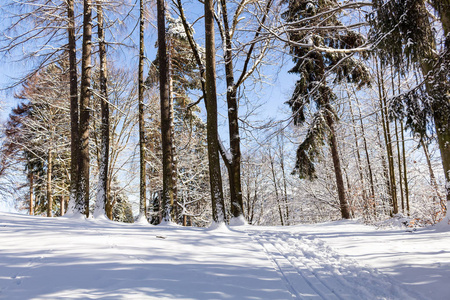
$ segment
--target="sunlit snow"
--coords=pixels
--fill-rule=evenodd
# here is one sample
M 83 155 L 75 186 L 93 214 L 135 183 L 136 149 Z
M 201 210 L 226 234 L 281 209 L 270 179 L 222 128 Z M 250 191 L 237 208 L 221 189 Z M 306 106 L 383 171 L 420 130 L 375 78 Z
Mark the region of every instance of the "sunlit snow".
M 355 221 L 343 221 L 312 225 L 302 225 L 286 227 L 258 227 L 246 225 L 225 227 L 225 225 L 197 228 L 168 225 L 154 226 L 141 222 L 137 224 L 126 224 L 97 219 L 46 218 L 0 212 L 0 299 L 267 299 L 448 299 L 450 271 L 450 230 L 444 226 L 408 231 L 403 228 L 378 229 L 360 224 Z

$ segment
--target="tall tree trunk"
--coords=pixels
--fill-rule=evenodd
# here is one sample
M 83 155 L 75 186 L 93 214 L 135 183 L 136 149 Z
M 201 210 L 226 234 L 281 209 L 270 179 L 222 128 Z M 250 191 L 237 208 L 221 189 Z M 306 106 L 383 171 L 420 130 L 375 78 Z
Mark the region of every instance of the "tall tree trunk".
M 364 211 L 367 212 L 369 211 L 369 203 L 366 191 L 366 186 L 363 171 L 361 155 L 360 153 L 359 146 L 357 131 L 356 132 L 357 125 L 354 117 L 353 108 L 351 102 L 351 98 L 349 101 L 349 105 L 351 116 L 352 123 L 353 127 L 353 132 L 355 140 L 356 151 L 357 159 L 357 167 L 361 183 L 362 189 L 362 194 L 364 206 Z
M 83 213 L 89 218 L 89 198 L 90 188 L 89 184 L 90 166 L 89 143 L 89 136 L 90 132 L 89 128 L 90 118 L 90 113 L 91 83 L 91 77 L 92 31 L 92 7 L 91 0 L 84 0 L 83 9 L 84 7 L 82 54 L 81 86 L 80 101 L 80 121 L 79 125 L 81 142 L 80 143 L 79 169 L 80 179 L 79 185 L 80 189 L 78 204 L 79 209 L 83 209 Z
M 392 193 L 390 180 L 389 175 L 389 170 L 387 164 L 387 160 L 382 151 L 380 154 L 383 173 L 383 180 L 384 178 L 387 194 L 387 198 L 383 200 L 383 208 L 386 213 L 385 207 L 386 207 L 385 203 L 386 201 L 384 200 L 387 200 L 389 208 L 389 214 L 392 214 L 392 208 L 391 210 L 392 204 Z M 378 142 L 379 147 L 382 148 L 386 149 L 386 142 L 384 126 L 384 120 L 383 118 L 381 122 L 383 127 L 383 133 L 380 133 L 380 129 L 379 126 L 380 122 L 379 120 L 378 113 L 375 114 L 376 119 L 376 123 Z M 384 142 L 383 144 L 382 138 L 382 134 L 384 137 Z
M 404 121 L 400 120 L 400 128 L 402 144 L 402 154 L 403 162 L 402 160 L 403 168 L 403 176 L 405 191 L 405 198 L 407 214 L 408 216 L 410 215 L 409 194 L 409 190 L 407 176 L 406 150 L 405 146 L 404 129 L 403 122 Z M 401 94 L 401 84 L 400 73 L 397 78 L 398 80 L 397 89 L 398 87 L 398 94 Z
M 138 98 L 139 104 L 138 103 L 139 124 L 139 138 L 140 160 L 140 191 L 139 214 L 139 218 L 146 218 L 147 207 L 146 198 L 146 173 L 145 150 L 145 134 L 144 111 L 144 81 L 143 76 L 144 70 L 144 0 L 140 0 L 140 22 L 139 33 L 140 37 L 139 42 L 139 54 L 138 77 Z
M 79 135 L 79 117 L 77 72 L 76 51 L 76 36 L 75 29 L 74 6 L 74 0 L 68 0 L 67 3 L 68 29 L 68 43 L 69 65 L 70 104 L 71 134 L 71 147 L 70 180 L 70 192 L 69 201 L 70 203 L 69 208 L 71 213 L 82 213 L 82 206 L 76 205 L 78 203 L 79 181 L 78 163 L 79 157 L 79 146 L 80 142 Z
M 445 211 L 445 202 L 443 198 L 440 193 L 439 189 L 434 172 L 432 166 L 430 156 L 428 151 L 428 147 L 424 141 L 422 137 L 420 140 L 421 145 L 422 145 L 427 163 L 428 168 L 430 176 L 430 181 L 432 186 L 435 191 L 437 197 L 438 197 L 440 204 L 441 209 Z
M 403 180 L 402 165 L 401 160 L 400 145 L 398 131 L 397 119 L 394 120 L 395 128 L 395 135 L 396 139 L 397 155 L 398 164 L 399 176 L 399 182 L 401 201 L 402 212 L 404 213 L 405 208 L 405 204 L 403 190 Z M 394 76 L 394 72 L 392 64 L 391 67 L 391 71 L 392 91 L 392 95 L 395 96 L 395 91 Z M 399 82 L 398 91 L 400 95 L 400 81 Z M 400 80 L 400 74 L 398 74 L 398 79 Z
M 34 176 L 32 172 L 30 172 L 28 176 L 29 176 L 29 213 L 30 215 L 34 215 Z
M 391 134 L 389 121 L 387 107 L 387 103 L 386 98 L 383 91 L 382 106 L 383 110 L 382 115 L 384 117 L 386 132 L 386 143 L 388 156 L 389 172 L 390 180 L 391 184 L 390 184 L 392 191 L 392 198 L 393 214 L 398 214 L 398 207 L 397 192 L 395 172 L 394 163 L 394 158 L 393 154 Z M 382 89 L 384 84 L 382 79 Z
M 401 202 L 402 212 L 404 212 L 405 208 L 405 201 L 403 191 L 403 181 L 402 164 L 400 148 L 400 144 L 399 140 L 398 129 L 397 120 L 394 120 L 395 124 L 395 134 L 396 138 L 397 154 L 398 163 L 399 177 L 399 182 L 401 198 Z
M 169 98 L 169 111 L 170 117 L 169 117 L 171 144 L 171 151 L 172 173 L 173 194 L 172 209 L 172 219 L 177 220 L 178 214 L 177 197 L 177 181 L 178 177 L 177 170 L 177 161 L 176 150 L 175 137 L 174 116 L 175 118 L 174 109 L 174 103 L 175 97 L 173 87 L 173 81 L 172 76 L 173 72 L 172 57 L 172 53 L 175 51 L 172 44 L 171 37 L 169 37 L 167 47 L 168 51 L 166 51 L 167 55 L 168 67 L 168 76 Z
M 282 173 L 283 191 L 283 198 L 285 210 L 285 223 L 288 227 L 290 225 L 289 218 L 289 205 L 288 201 L 287 184 L 287 179 L 285 170 L 284 155 L 284 131 L 282 128 L 281 131 L 279 135 L 277 135 L 277 145 L 279 146 L 279 150 L 280 168 Z
M 100 74 L 100 85 L 101 107 L 101 144 L 99 174 L 98 188 L 96 202 L 96 208 L 94 214 L 97 217 L 105 216 L 105 208 L 107 201 L 107 187 L 108 179 L 109 157 L 109 142 L 110 144 L 109 135 L 110 128 L 109 115 L 109 103 L 107 89 L 107 71 L 106 48 L 105 38 L 104 34 L 103 13 L 102 4 L 97 4 L 98 37 L 99 43 Z
M 225 164 L 230 161 L 226 156 L 226 152 L 223 146 L 220 142 L 217 130 L 217 99 L 215 77 L 216 77 L 215 64 L 215 49 L 214 26 L 213 15 L 214 17 L 213 1 L 208 1 L 205 5 L 205 32 L 206 38 L 205 47 L 206 57 L 204 66 L 197 47 L 192 35 L 192 31 L 187 22 L 183 10 L 181 1 L 177 0 L 177 4 L 188 41 L 194 54 L 195 59 L 200 70 L 202 90 L 203 96 L 205 100 L 205 105 L 207 112 L 207 128 L 208 150 L 208 156 L 210 176 L 210 184 L 213 213 L 213 218 L 214 222 L 225 222 L 225 208 L 224 204 L 219 154 L 213 152 L 218 150 L 224 159 Z M 208 107 L 212 105 L 211 109 Z
M 46 175 L 47 179 L 47 191 L 46 189 L 47 197 L 47 217 L 52 217 L 53 215 L 53 204 L 52 183 L 52 174 L 53 162 L 52 157 L 53 155 L 52 150 L 49 149 L 48 152 L 47 173 Z
M 231 204 L 231 214 L 236 218 L 243 215 L 243 204 L 241 180 L 241 161 L 240 140 L 238 118 L 237 87 L 235 84 L 234 75 L 232 51 L 232 47 L 231 34 L 229 26 L 226 0 L 221 0 L 223 22 L 224 26 L 225 46 L 225 66 L 227 89 L 228 122 L 229 126 L 230 149 L 231 155 L 231 160 L 229 163 L 229 173 Z
M 164 0 L 157 0 L 158 30 L 158 47 L 159 61 L 160 95 L 161 119 L 162 158 L 163 172 L 163 206 L 162 210 L 163 214 L 163 220 L 168 221 L 170 220 L 174 202 L 174 189 L 173 171 L 172 148 L 173 142 L 172 137 L 171 116 L 169 88 L 169 76 L 165 29 L 165 4 Z
M 287 182 L 285 170 L 284 159 L 284 154 L 282 153 L 280 153 L 281 157 L 280 158 L 280 167 L 282 172 L 283 184 L 284 195 L 283 200 L 284 198 L 285 212 L 285 222 L 288 227 L 290 225 L 289 216 L 289 207 L 287 191 Z
M 406 154 L 405 146 L 404 129 L 404 128 L 402 121 L 401 124 L 401 132 L 402 146 L 403 166 L 404 177 L 403 175 L 405 190 L 406 207 L 408 216 L 410 215 L 409 195 L 409 190 L 407 176 Z
M 273 183 L 274 185 L 275 193 L 278 209 L 279 214 L 280 218 L 280 222 L 283 227 L 284 225 L 284 219 L 282 210 L 280 200 L 279 194 L 277 181 L 276 176 L 274 163 L 274 159 L 269 150 L 269 157 L 271 169 Z
M 215 58 L 214 12 L 213 0 L 205 0 L 204 6 L 205 14 L 205 82 L 205 86 L 207 109 L 207 135 L 210 182 L 210 188 L 212 204 L 213 217 L 213 221 L 217 223 L 225 222 L 225 212 L 220 165 L 218 136 L 217 113 L 216 75 Z
M 392 211 L 393 215 L 398 213 L 397 197 L 396 191 L 395 174 L 394 168 L 392 148 L 390 128 L 389 124 L 386 97 L 384 87 L 384 81 L 379 69 L 377 60 L 375 60 L 376 65 L 377 79 L 380 107 L 383 127 L 383 131 L 388 161 L 389 177 L 389 190 L 391 198 Z
M 376 208 L 374 180 L 373 176 L 372 167 L 370 159 L 365 131 L 363 121 L 362 114 L 359 101 L 357 97 L 355 97 L 356 102 L 359 114 L 360 126 L 361 131 L 362 135 L 364 148 L 369 175 L 370 187 L 371 194 L 370 196 L 373 203 L 374 216 L 376 217 Z
M 345 190 L 340 161 L 338 150 L 338 145 L 336 137 L 335 124 L 332 114 L 332 109 L 330 104 L 327 104 L 326 109 L 327 110 L 326 115 L 326 121 L 330 131 L 330 137 L 329 137 L 333 163 L 339 200 L 341 213 L 342 218 L 347 219 L 351 219 L 350 209 L 347 200 L 345 196 Z

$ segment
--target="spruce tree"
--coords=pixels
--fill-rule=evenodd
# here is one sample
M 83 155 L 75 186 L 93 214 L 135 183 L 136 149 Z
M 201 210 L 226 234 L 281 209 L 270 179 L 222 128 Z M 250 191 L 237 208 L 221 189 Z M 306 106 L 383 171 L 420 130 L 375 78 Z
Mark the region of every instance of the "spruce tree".
M 345 190 L 340 161 L 336 131 L 336 126 L 338 119 L 335 108 L 337 97 L 330 86 L 331 81 L 337 83 L 345 80 L 356 84 L 360 87 L 369 83 L 368 69 L 350 50 L 364 45 L 364 36 L 350 30 L 342 30 L 343 26 L 339 19 L 339 2 L 335 0 L 324 1 L 290 0 L 288 4 L 288 9 L 283 16 L 289 27 L 288 35 L 291 42 L 289 48 L 295 65 L 289 72 L 297 74 L 301 77 L 296 83 L 294 92 L 288 103 L 292 110 L 295 125 L 303 125 L 306 121 L 306 109 L 308 105 L 315 108 L 307 135 L 297 150 L 297 158 L 295 172 L 302 178 L 312 179 L 316 176 L 315 163 L 324 144 L 328 140 L 331 150 L 341 213 L 342 217 L 346 219 L 350 218 L 350 209 L 345 194 Z
M 397 115 L 406 119 L 406 125 L 423 138 L 427 138 L 431 131 L 435 133 L 439 147 L 446 180 L 447 198 L 447 207 L 450 200 L 450 87 L 448 76 L 450 69 L 450 0 L 373 0 L 373 11 L 369 16 L 369 21 L 372 26 L 371 35 L 384 65 L 392 64 L 399 73 L 411 67 L 417 67 L 422 73 L 424 81 L 410 91 L 392 99 L 391 108 Z M 437 38 L 428 9 L 433 9 L 437 16 L 436 20 L 443 29 L 445 42 L 437 48 Z

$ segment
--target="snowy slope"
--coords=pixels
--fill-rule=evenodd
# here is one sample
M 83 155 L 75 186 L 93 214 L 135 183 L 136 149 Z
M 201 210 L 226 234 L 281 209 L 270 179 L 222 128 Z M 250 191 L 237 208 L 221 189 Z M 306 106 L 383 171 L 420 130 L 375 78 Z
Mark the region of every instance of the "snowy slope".
M 448 248 L 450 232 L 405 233 L 390 231 L 381 231 L 351 222 L 339 222 L 312 226 L 270 227 L 237 226 L 212 230 L 174 226 L 154 226 L 138 224 L 122 224 L 98 220 L 77 220 L 62 218 L 44 218 L 4 213 L 0 213 L 0 299 L 245 299 L 445 299 L 450 293 L 448 286 L 449 254 Z M 415 257 L 424 265 L 435 261 L 436 252 L 442 265 L 432 265 L 428 271 L 424 268 L 403 280 L 401 274 L 408 271 L 409 256 L 403 262 L 404 252 L 389 241 L 402 239 L 405 247 L 416 247 Z M 433 277 L 434 282 L 443 286 L 433 293 L 428 293 L 429 284 L 422 283 L 431 272 L 441 275 Z M 365 241 L 378 238 L 377 247 L 370 250 Z M 422 244 L 434 244 L 433 251 L 429 252 L 419 249 Z M 378 255 L 383 257 L 387 252 L 395 263 L 386 258 L 377 260 Z M 378 269 L 374 269 L 379 262 L 383 262 Z

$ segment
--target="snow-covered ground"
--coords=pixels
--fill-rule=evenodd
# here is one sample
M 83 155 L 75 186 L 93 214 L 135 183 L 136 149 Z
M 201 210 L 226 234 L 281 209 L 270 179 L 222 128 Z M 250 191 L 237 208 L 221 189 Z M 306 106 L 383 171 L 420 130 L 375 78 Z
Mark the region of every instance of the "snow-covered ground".
M 450 299 L 450 228 L 432 228 L 408 232 L 403 229 L 377 229 L 350 221 L 333 222 L 316 225 L 303 225 L 287 227 L 263 227 L 243 226 L 221 227 L 214 229 L 189 228 L 171 225 L 157 226 L 142 224 L 123 224 L 102 220 L 77 220 L 65 218 L 45 218 L 6 213 L 0 213 L 0 299 L 253 299 Z

